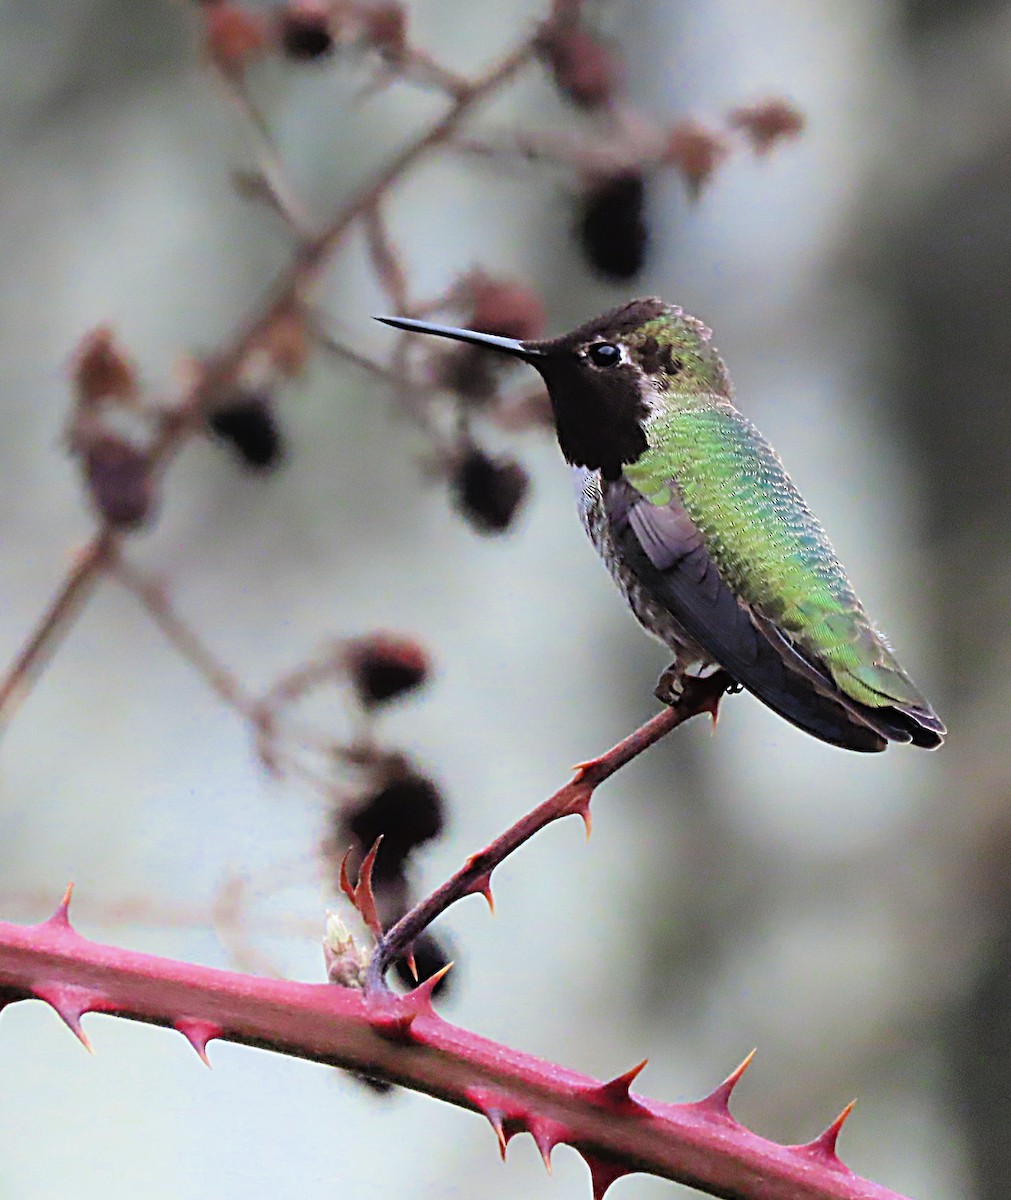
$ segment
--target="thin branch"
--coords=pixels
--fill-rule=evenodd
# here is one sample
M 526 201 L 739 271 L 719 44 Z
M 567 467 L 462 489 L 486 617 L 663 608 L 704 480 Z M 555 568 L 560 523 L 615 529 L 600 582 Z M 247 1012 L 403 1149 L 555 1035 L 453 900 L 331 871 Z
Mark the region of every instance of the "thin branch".
M 251 317 L 229 345 L 210 361 L 178 405 L 166 416 L 151 451 L 151 461 L 163 471 L 188 438 L 203 427 L 204 418 L 219 396 L 235 381 L 249 353 L 255 349 L 277 319 L 299 302 L 317 279 L 359 215 L 373 208 L 384 194 L 431 151 L 450 140 L 474 107 L 510 80 L 532 59 L 536 38 L 527 37 L 459 95 L 447 113 L 390 160 L 374 180 L 339 209 L 325 229 L 302 246 L 291 266 L 277 279 L 264 305 Z M 100 570 L 107 550 L 116 543 L 116 535 L 105 526 L 97 531 L 62 583 L 54 599 L 5 676 L 0 681 L 0 721 L 6 718 L 13 698 L 27 692 L 51 650 L 51 644 L 64 631 Z
M 471 856 L 459 870 L 390 928 L 376 947 L 369 966 L 367 988 L 378 991 L 385 989 L 384 976 L 390 965 L 409 951 L 413 942 L 424 929 L 452 904 L 468 895 L 481 893 L 492 907 L 491 876 L 494 869 L 519 847 L 550 823 L 570 814 L 577 814 L 584 820 L 588 837 L 591 825 L 590 802 L 595 788 L 674 729 L 695 715 L 710 713 L 715 721 L 720 698 L 732 681 L 721 671 L 701 680 L 689 680 L 680 704 L 666 708 L 601 756 L 578 766 L 575 778 L 524 816 L 477 854 Z
M 193 666 L 221 701 L 259 731 L 266 722 L 263 706 L 217 658 L 188 625 L 178 616 L 161 586 L 130 563 L 124 555 L 118 551 L 109 558 L 108 571 L 139 600 L 145 610 L 181 657 Z
M 118 536 L 106 527 L 93 538 L 78 555 L 55 595 L 8 671 L 0 682 L 0 721 L 9 721 L 18 700 L 27 693 L 57 647 L 60 638 L 67 630 L 71 621 L 87 598 L 110 553 L 118 543 Z
M 394 312 L 405 313 L 410 311 L 407 278 L 401 257 L 397 251 L 379 201 L 365 209 L 363 217 L 367 245 L 374 272 Z
M 205 1059 L 207 1042 L 218 1038 L 345 1068 L 407 1087 L 486 1115 L 503 1151 L 510 1136 L 529 1130 L 547 1162 L 556 1143 L 572 1144 L 589 1164 L 597 1198 L 614 1179 L 637 1170 L 691 1185 L 712 1195 L 747 1200 L 904 1200 L 899 1194 L 858 1177 L 835 1156 L 836 1141 L 848 1108 L 814 1141 L 802 1146 L 781 1146 L 752 1133 L 731 1116 L 727 1102 L 748 1061 L 702 1101 L 683 1104 L 660 1103 L 629 1092 L 640 1065 L 606 1084 L 480 1037 L 441 1019 L 432 1009 L 430 995 L 436 977 L 406 996 L 366 993 L 329 984 L 308 984 L 242 975 L 127 951 L 85 940 L 70 926 L 66 900 L 48 921 L 32 927 L 0 922 L 0 1006 L 35 997 L 49 1003 L 86 1045 L 80 1017 L 90 1011 L 176 1028 Z M 613 758 L 637 753 L 631 746 Z

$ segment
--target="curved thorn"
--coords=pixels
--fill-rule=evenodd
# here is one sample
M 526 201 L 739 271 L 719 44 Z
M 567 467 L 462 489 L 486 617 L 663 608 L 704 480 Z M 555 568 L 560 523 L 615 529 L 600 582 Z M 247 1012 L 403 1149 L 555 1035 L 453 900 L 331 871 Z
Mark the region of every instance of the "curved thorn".
M 414 989 L 407 994 L 407 999 L 412 999 L 416 997 L 419 1001 L 427 1001 L 429 1009 L 431 1005 L 431 998 L 436 987 L 454 966 L 454 962 L 450 961 L 430 976 L 424 981 L 419 983 Z
M 49 1005 L 61 1019 L 89 1053 L 95 1053 L 92 1046 L 82 1027 L 81 1020 L 82 1016 L 100 1005 L 96 1003 L 98 997 L 77 986 L 57 984 L 51 987 L 40 986 L 34 987 L 34 995 Z
M 174 1022 L 174 1028 L 184 1036 L 204 1064 L 210 1069 L 211 1065 L 207 1052 L 207 1046 L 210 1040 L 220 1037 L 223 1032 L 222 1027 L 214 1023 L 198 1019 L 180 1018 Z
M 729 1101 L 736 1086 L 754 1058 L 757 1050 L 753 1049 L 733 1072 L 711 1093 L 696 1103 L 700 1106 L 719 1113 L 729 1115 Z
M 555 1146 L 566 1140 L 567 1130 L 565 1126 L 558 1122 L 550 1119 L 531 1115 L 526 1121 L 527 1128 L 533 1138 L 549 1176 L 553 1174 L 551 1155 Z
M 602 1200 L 609 1187 L 619 1179 L 626 1175 L 633 1173 L 631 1168 L 586 1152 L 581 1151 L 591 1174 L 593 1200 Z
M 507 1140 L 504 1129 L 504 1114 L 499 1109 L 489 1109 L 485 1114 L 492 1126 L 498 1141 L 500 1156 L 503 1162 L 506 1162 L 507 1150 Z
M 488 872 L 475 879 L 471 884 L 468 890 L 468 894 L 479 894 L 483 896 L 487 903 L 492 916 L 495 916 L 496 912 L 495 903 L 491 887 L 491 873 Z
M 619 1103 L 637 1103 L 630 1095 L 630 1086 L 648 1064 L 648 1057 L 644 1059 L 623 1073 L 600 1085 L 594 1090 L 598 1099 L 610 1104 Z
M 74 884 L 72 880 L 67 886 L 64 894 L 56 909 L 44 924 L 73 930 L 69 918 L 69 908 L 74 888 Z
M 838 1162 L 836 1148 L 839 1136 L 843 1126 L 855 1107 L 856 1099 L 846 1106 L 824 1132 L 811 1142 L 799 1148 L 804 1150 L 811 1154 Z

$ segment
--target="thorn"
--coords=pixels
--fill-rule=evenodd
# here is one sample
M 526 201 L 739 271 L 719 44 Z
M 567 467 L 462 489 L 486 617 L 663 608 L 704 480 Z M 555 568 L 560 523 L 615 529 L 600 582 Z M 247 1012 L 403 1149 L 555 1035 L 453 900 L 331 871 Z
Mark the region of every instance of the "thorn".
M 589 759 L 576 764 L 571 768 L 575 776 L 574 783 L 579 783 L 586 774 L 600 763 L 600 758 Z
M 506 1134 L 505 1121 L 511 1118 L 512 1105 L 506 1096 L 490 1089 L 478 1088 L 468 1088 L 463 1095 L 484 1115 L 491 1125 L 497 1137 L 501 1159 L 505 1161 L 508 1141 L 511 1134 Z
M 729 1103 L 732 1094 L 736 1086 L 754 1058 L 757 1050 L 753 1049 L 733 1072 L 711 1093 L 699 1101 L 695 1105 L 723 1115 L 730 1116 Z
M 101 1011 L 109 1007 L 100 995 L 85 988 L 70 984 L 55 984 L 51 986 L 36 986 L 33 990 L 34 995 L 51 1006 L 89 1053 L 94 1053 L 93 1048 L 81 1025 L 81 1017 L 86 1013 L 92 1011 Z
M 491 887 L 491 873 L 489 872 L 474 880 L 470 886 L 468 894 L 479 894 L 483 896 L 487 903 L 492 916 L 495 916 L 496 912 L 494 899 Z
M 596 1086 L 592 1090 L 593 1097 L 597 1102 L 611 1106 L 622 1106 L 630 1104 L 640 1107 L 630 1094 L 630 1086 L 648 1063 L 648 1058 L 643 1060 L 625 1072 L 606 1082 Z
M 856 1099 L 848 1104 L 822 1134 L 809 1143 L 793 1149 L 802 1150 L 813 1156 L 836 1163 L 840 1162 L 836 1152 L 836 1148 L 839 1135 L 843 1126 L 855 1107 Z
M 577 785 L 577 797 L 560 812 L 558 816 L 565 816 L 571 814 L 578 814 L 584 822 L 587 842 L 592 834 L 592 818 L 590 808 L 593 792 L 593 787 L 585 787 Z
M 564 1126 L 557 1122 L 544 1118 L 533 1116 L 527 1121 L 528 1128 L 539 1151 L 548 1176 L 554 1174 L 550 1155 L 556 1145 L 565 1140 L 566 1130 Z
M 207 1067 L 211 1066 L 206 1049 L 208 1042 L 221 1036 L 223 1032 L 222 1027 L 212 1022 L 196 1019 L 180 1018 L 173 1023 L 175 1029 L 181 1033 L 187 1040 Z
M 501 1159 L 505 1163 L 507 1152 L 507 1140 L 504 1129 L 504 1114 L 499 1109 L 489 1109 L 486 1115 L 490 1122 L 497 1137 Z
M 424 981 L 420 983 L 403 998 L 407 1001 L 412 1002 L 416 1001 L 420 1011 L 416 1015 L 421 1015 L 422 1010 L 429 1014 L 434 1013 L 431 1002 L 432 995 L 439 983 L 454 966 L 454 962 L 450 961 Z
M 412 947 L 405 956 L 406 962 L 416 984 L 418 983 L 419 977 L 415 955 Z
M 68 929 L 72 928 L 69 918 L 69 909 L 74 887 L 73 880 L 67 886 L 64 894 L 58 906 L 46 924 L 62 927 Z
M 612 1160 L 602 1158 L 594 1154 L 581 1151 L 591 1173 L 593 1200 L 602 1200 L 609 1187 L 617 1180 L 624 1176 L 633 1173 L 631 1169 Z

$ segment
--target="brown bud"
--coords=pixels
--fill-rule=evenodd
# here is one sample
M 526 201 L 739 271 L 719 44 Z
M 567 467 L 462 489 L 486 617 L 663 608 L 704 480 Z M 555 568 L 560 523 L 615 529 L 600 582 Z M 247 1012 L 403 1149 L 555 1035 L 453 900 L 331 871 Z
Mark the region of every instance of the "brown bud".
M 454 479 L 457 502 L 463 514 L 475 528 L 484 533 L 501 533 L 509 527 L 528 490 L 529 480 L 525 470 L 518 462 L 508 458 L 494 459 L 476 447 L 471 447 L 459 463 Z
M 206 48 L 210 58 L 223 73 L 232 77 L 241 77 L 247 64 L 268 52 L 271 42 L 270 31 L 266 18 L 261 14 L 230 3 L 223 2 L 204 8 Z
M 800 136 L 805 124 L 805 117 L 799 110 L 782 97 L 771 97 L 751 105 L 738 107 L 729 113 L 728 122 L 731 127 L 741 129 L 750 140 L 756 154 L 766 154 L 778 140 Z
M 311 61 L 331 55 L 334 50 L 334 33 L 332 12 L 329 6 L 316 0 L 293 0 L 278 16 L 280 45 L 287 58 L 298 61 Z
M 105 400 L 130 401 L 136 398 L 138 385 L 135 367 L 116 343 L 112 330 L 107 326 L 99 326 L 84 337 L 77 351 L 73 366 L 72 379 L 79 403 L 86 406 Z
M 359 18 L 362 22 L 365 41 L 387 59 L 394 62 L 402 61 L 406 55 L 408 47 L 407 28 L 407 13 L 402 4 L 396 3 L 370 5 L 360 11 Z
M 545 332 L 546 316 L 543 302 L 536 290 L 511 280 L 494 278 L 479 272 L 475 272 L 463 282 L 470 296 L 471 308 L 468 325 L 476 331 L 519 340 L 533 340 Z
M 693 196 L 697 197 L 703 186 L 729 153 L 729 147 L 725 138 L 720 132 L 696 119 L 688 118 L 677 123 L 669 131 L 663 159 L 667 164 L 675 167 L 686 181 Z
M 418 687 L 427 680 L 430 670 L 430 663 L 427 653 L 415 640 L 390 634 L 379 633 L 353 641 L 348 648 L 347 659 L 353 684 L 363 705 L 370 707 L 386 702 Z
M 552 71 L 557 88 L 578 107 L 589 110 L 607 106 L 623 84 L 623 65 L 613 50 L 602 42 L 584 26 L 570 20 L 555 20 L 544 25 L 538 39 L 538 48 Z
M 149 455 L 131 443 L 113 434 L 96 435 L 81 448 L 85 480 L 96 510 L 109 525 L 124 529 L 132 529 L 144 524 L 150 515 L 154 499 L 154 486 Z

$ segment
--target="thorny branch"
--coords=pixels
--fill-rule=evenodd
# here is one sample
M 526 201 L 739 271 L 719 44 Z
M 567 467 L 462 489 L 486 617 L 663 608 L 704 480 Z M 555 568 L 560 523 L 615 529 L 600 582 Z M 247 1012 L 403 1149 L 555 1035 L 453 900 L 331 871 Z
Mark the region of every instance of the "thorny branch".
M 238 20 L 240 40 L 209 47 L 225 92 L 251 125 L 257 169 L 235 176 L 245 194 L 270 202 L 298 242 L 291 264 L 228 344 L 200 364 L 172 408 L 143 413 L 129 363 L 117 357 L 110 331 L 98 330 L 91 340 L 112 390 L 79 399 L 68 437 L 95 495 L 99 469 L 113 488 L 99 528 L 79 555 L 0 686 L 0 725 L 33 681 L 103 572 L 130 591 L 176 650 L 251 728 L 264 766 L 292 771 L 333 801 L 347 800 L 329 774 L 315 775 L 282 739 L 365 778 L 349 795 L 363 804 L 336 831 L 359 839 L 395 790 L 413 789 L 424 819 L 393 854 L 384 849 L 389 929 L 382 935 L 370 880 L 378 848 L 365 855 L 357 886 L 346 888 L 379 939 L 353 990 L 233 975 L 97 946 L 76 935 L 67 918 L 68 897 L 51 920 L 28 929 L 0 922 L 0 1006 L 33 996 L 49 1002 L 81 1039 L 81 1014 L 95 1010 L 175 1027 L 204 1055 L 207 1042 L 218 1037 L 346 1067 L 475 1109 L 489 1118 L 502 1150 L 515 1132 L 530 1131 L 548 1166 L 554 1144 L 574 1145 L 591 1167 L 595 1197 L 630 1170 L 646 1170 L 725 1196 L 788 1200 L 903 1200 L 854 1176 L 835 1156 L 835 1142 L 848 1111 L 806 1147 L 781 1147 L 757 1137 L 730 1117 L 728 1099 L 747 1062 L 709 1097 L 692 1105 L 661 1105 L 631 1096 L 629 1088 L 641 1065 L 605 1085 L 495 1045 L 441 1022 L 429 1003 L 442 971 L 406 995 L 392 993 L 384 980 L 390 965 L 410 958 L 432 921 L 459 898 L 479 892 L 490 902 L 493 868 L 552 820 L 578 813 L 590 829 L 589 803 L 596 787 L 688 718 L 716 710 L 729 679 L 720 672 L 691 686 L 677 707 L 667 708 L 606 753 L 578 767 L 575 778 L 509 828 L 405 916 L 406 857 L 441 828 L 439 791 L 400 754 L 380 748 L 367 724 L 376 705 L 415 686 L 428 670 L 424 655 L 412 641 L 383 635 L 334 645 L 257 697 L 228 669 L 176 611 L 162 586 L 123 555 L 124 530 L 148 509 L 152 482 L 250 377 L 253 358 L 285 327 L 289 378 L 304 360 L 304 336 L 388 383 L 403 386 L 409 341 L 401 340 L 389 364 L 378 363 L 328 335 L 309 294 L 354 225 L 361 226 L 375 278 L 395 311 L 415 314 L 468 304 L 476 328 L 496 317 L 518 338 L 542 334 L 543 304 L 529 289 L 473 271 L 437 300 L 417 304 L 383 210 L 390 189 L 439 146 L 499 152 L 460 130 L 473 108 L 509 81 L 537 54 L 549 65 L 561 94 L 601 119 L 604 138 L 518 137 L 505 149 L 574 166 L 587 192 L 582 235 L 587 248 L 602 214 L 626 205 L 624 240 L 616 256 L 611 230 L 588 259 L 611 278 L 628 278 L 641 265 L 645 234 L 640 220 L 645 172 L 675 165 L 695 195 L 736 142 L 750 141 L 757 154 L 800 129 L 800 115 L 776 99 L 730 112 L 719 127 L 683 120 L 667 127 L 645 121 L 620 99 L 618 60 L 579 25 L 579 0 L 555 0 L 550 18 L 474 81 L 463 79 L 408 43 L 399 6 L 344 5 L 367 27 L 380 60 L 373 87 L 397 78 L 435 88 L 451 101 L 445 114 L 395 156 L 317 232 L 288 180 L 267 123 L 249 94 L 241 54 L 278 36 L 294 58 L 332 50 L 331 20 L 341 7 L 288 5 L 266 16 L 219 0 L 202 6 L 210 29 Z M 455 479 L 461 465 L 499 473 L 513 510 L 526 482 L 517 464 L 488 458 L 471 439 L 467 402 L 484 406 L 495 384 L 468 359 L 443 357 L 431 383 L 406 372 L 412 395 L 403 406 L 433 438 L 441 471 Z M 285 709 L 314 688 L 335 681 L 352 684 L 366 735 L 344 744 L 292 724 Z M 97 413 L 109 397 L 156 425 L 148 446 L 110 445 Z M 527 397 L 489 416 L 509 429 L 543 420 L 543 398 Z M 221 895 L 217 923 L 240 945 L 242 884 Z M 425 404 L 444 389 L 455 394 L 454 433 L 443 436 Z M 486 529 L 505 529 L 510 517 L 485 507 Z M 124 453 L 140 490 L 123 493 Z M 238 952 L 253 962 L 244 940 Z
M 836 1155 L 836 1142 L 851 1105 L 814 1142 L 784 1147 L 752 1133 L 730 1114 L 729 1099 L 751 1056 L 704 1100 L 685 1104 L 660 1103 L 629 1092 L 644 1063 L 605 1083 L 486 1040 L 439 1018 L 431 1006 L 432 980 L 403 997 L 326 984 L 307 984 L 235 974 L 96 944 L 80 936 L 68 922 L 68 897 L 47 922 L 29 927 L 0 922 L 0 1006 L 35 997 L 49 1003 L 86 1046 L 80 1017 L 94 1011 L 178 1029 L 205 1061 L 208 1042 L 223 1039 L 346 1068 L 407 1087 L 483 1114 L 493 1128 L 504 1157 L 508 1140 L 519 1132 L 530 1132 L 547 1166 L 555 1145 L 570 1144 L 588 1163 L 597 1200 L 616 1179 L 635 1171 L 652 1173 L 724 1197 L 760 1197 L 764 1200 L 904 1200 L 899 1194 L 856 1176 Z
M 408 951 L 415 938 L 452 904 L 465 896 L 477 893 L 483 895 L 493 909 L 491 879 L 492 871 L 520 846 L 547 825 L 564 816 L 576 814 L 584 820 L 588 837 L 591 829 L 590 802 L 595 788 L 675 728 L 695 715 L 709 713 L 715 722 L 720 699 L 732 681 L 721 671 L 704 679 L 690 681 L 679 705 L 666 708 L 601 756 L 577 766 L 575 778 L 523 817 L 481 851 L 469 858 L 462 868 L 412 909 L 385 934 L 376 947 L 369 965 L 367 987 L 375 992 L 384 988 L 384 975 L 390 965 Z

